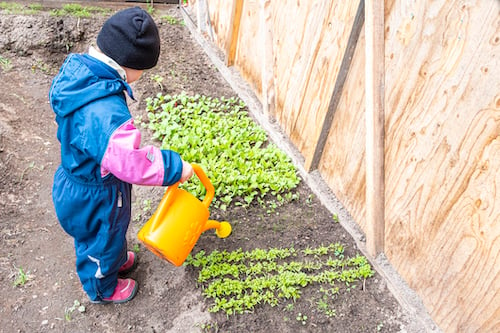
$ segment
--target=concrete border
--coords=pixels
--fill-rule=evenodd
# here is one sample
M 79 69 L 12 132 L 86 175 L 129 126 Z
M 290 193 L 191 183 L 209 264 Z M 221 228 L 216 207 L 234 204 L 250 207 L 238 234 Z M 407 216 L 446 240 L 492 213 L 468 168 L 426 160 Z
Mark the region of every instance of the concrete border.
M 269 119 L 262 112 L 263 108 L 261 103 L 248 84 L 242 78 L 239 72 L 233 67 L 226 66 L 218 48 L 211 42 L 205 39 L 201 34 L 185 9 L 181 7 L 181 12 L 185 22 L 193 37 L 200 45 L 214 65 L 240 98 L 246 103 L 251 115 L 268 134 L 271 141 L 287 154 L 292 160 L 302 178 L 325 207 L 333 214 L 337 214 L 341 225 L 354 239 L 359 249 L 367 258 L 376 270 L 385 280 L 389 289 L 409 317 L 411 326 L 406 328 L 407 332 L 415 333 L 428 332 L 438 333 L 442 332 L 432 319 L 418 295 L 412 290 L 396 271 L 384 254 L 374 257 L 370 256 L 367 250 L 364 233 L 360 229 L 352 217 L 323 180 L 318 170 L 308 173 L 304 167 L 304 159 L 276 122 Z

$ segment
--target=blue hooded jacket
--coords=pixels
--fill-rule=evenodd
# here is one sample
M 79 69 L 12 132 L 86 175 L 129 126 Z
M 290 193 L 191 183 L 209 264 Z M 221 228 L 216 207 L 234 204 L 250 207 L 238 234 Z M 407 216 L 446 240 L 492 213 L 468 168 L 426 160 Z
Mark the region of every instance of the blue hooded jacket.
M 66 59 L 59 73 L 53 80 L 49 95 L 51 106 L 56 115 L 56 121 L 58 125 L 57 137 L 61 144 L 61 165 L 55 173 L 52 196 L 58 219 L 64 230 L 74 238 L 77 257 L 77 271 L 85 289 L 92 300 L 109 296 L 116 284 L 116 272 L 126 259 L 126 240 L 125 236 L 131 216 L 131 184 L 121 180 L 110 173 L 103 177 L 101 173 L 101 163 L 112 135 L 121 125 L 130 120 L 131 116 L 126 101 L 125 91 L 133 98 L 131 88 L 119 75 L 117 71 L 99 60 L 85 54 L 71 54 Z M 166 167 L 162 185 L 169 185 L 179 181 L 182 171 L 182 161 L 177 153 L 162 149 L 162 156 Z

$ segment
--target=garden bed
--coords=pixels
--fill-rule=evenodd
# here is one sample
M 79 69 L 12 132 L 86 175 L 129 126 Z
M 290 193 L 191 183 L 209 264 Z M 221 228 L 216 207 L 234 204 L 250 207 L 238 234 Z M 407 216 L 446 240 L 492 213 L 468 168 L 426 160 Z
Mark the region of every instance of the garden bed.
M 0 275 L 2 307 L 0 311 L 0 325 L 6 332 L 32 332 L 36 331 L 73 332 L 93 331 L 104 332 L 273 332 L 392 332 L 409 331 L 411 321 L 388 290 L 385 282 L 378 273 L 358 276 L 355 280 L 338 280 L 334 286 L 312 278 L 299 289 L 300 297 L 283 297 L 271 302 L 262 301 L 237 313 L 214 311 L 215 298 L 205 298 L 208 281 L 199 281 L 200 268 L 191 265 L 177 268 L 153 255 L 138 242 L 136 234 L 152 213 L 162 196 L 164 188 L 134 187 L 133 219 L 129 232 L 129 244 L 138 251 L 139 265 L 131 276 L 139 282 L 139 293 L 133 301 L 122 305 L 91 305 L 83 292 L 75 272 L 75 261 L 72 241 L 61 229 L 56 219 L 51 200 L 52 176 L 59 163 L 59 147 L 56 137 L 56 127 L 47 96 L 51 81 L 68 52 L 84 52 L 93 41 L 108 12 L 94 12 L 91 18 L 54 12 L 36 7 L 31 12 L 15 12 L 4 9 L 0 12 L 0 75 L 3 86 L 0 101 L 0 257 Z M 214 250 L 223 251 L 228 256 L 260 250 L 267 256 L 278 249 L 295 251 L 297 255 L 291 261 L 303 265 L 314 261 L 324 263 L 329 259 L 362 257 L 351 237 L 303 182 L 292 190 L 294 200 L 272 204 L 272 195 L 265 196 L 264 204 L 255 201 L 247 205 L 228 204 L 224 209 L 211 207 L 211 218 L 229 221 L 233 228 L 232 236 L 221 240 L 211 231 L 203 233 L 192 253 L 203 251 L 208 255 Z M 144 73 L 142 79 L 132 85 L 137 102 L 130 101 L 131 112 L 136 120 L 148 125 L 147 98 L 162 94 L 237 98 L 231 88 L 214 67 L 182 23 L 180 12 L 176 5 L 158 5 L 154 13 L 162 39 L 162 53 L 157 67 Z M 159 145 L 148 128 L 143 128 L 143 141 Z M 246 268 L 262 263 L 261 258 L 246 262 Z M 318 250 L 331 245 L 330 252 Z M 287 260 L 283 259 L 276 264 L 281 265 Z

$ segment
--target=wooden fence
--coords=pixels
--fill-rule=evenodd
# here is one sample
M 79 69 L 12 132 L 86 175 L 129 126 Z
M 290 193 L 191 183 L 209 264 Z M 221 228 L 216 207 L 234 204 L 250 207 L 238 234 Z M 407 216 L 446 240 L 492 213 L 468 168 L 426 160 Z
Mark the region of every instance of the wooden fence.
M 262 113 L 275 120 L 303 157 L 304 168 L 311 171 L 316 169 L 365 234 L 368 249 L 373 257 L 382 251 L 397 272 L 418 295 L 433 319 L 444 332 L 500 332 L 500 0 L 442 0 L 428 1 L 392 0 L 352 1 L 190 0 L 187 11 L 205 37 L 212 42 L 224 53 L 226 65 L 233 66 L 249 84 L 262 104 Z

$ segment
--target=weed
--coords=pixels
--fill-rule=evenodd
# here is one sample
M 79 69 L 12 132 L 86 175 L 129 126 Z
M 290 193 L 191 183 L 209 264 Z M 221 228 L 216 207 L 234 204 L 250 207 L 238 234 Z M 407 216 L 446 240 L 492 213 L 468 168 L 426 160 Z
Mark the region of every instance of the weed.
M 61 9 L 55 9 L 51 11 L 51 15 L 56 16 L 70 16 L 86 18 L 90 17 L 95 14 L 107 14 L 112 10 L 98 7 L 90 6 L 83 6 L 79 4 L 64 4 Z
M 183 25 L 183 21 L 176 18 L 170 15 L 165 15 L 161 17 L 161 19 L 166 21 L 167 23 L 171 25 L 175 25 L 180 24 L 178 25 Z
M 27 171 L 35 169 L 39 171 L 43 171 L 44 170 L 44 166 L 38 167 L 35 166 L 35 162 L 31 162 L 23 171 L 21 174 L 20 179 L 20 181 L 23 181 L 23 179 Z
M 336 310 L 329 305 L 329 297 L 325 294 L 322 298 L 317 301 L 317 305 L 318 309 L 319 310 L 324 313 L 327 317 L 332 317 L 336 316 Z
M 16 287 L 21 287 L 25 285 L 31 278 L 31 274 L 30 276 L 29 272 L 25 272 L 21 266 L 20 268 L 19 266 L 18 271 L 15 275 L 13 284 L 15 288 Z
M 45 74 L 51 74 L 51 68 L 47 64 L 40 60 L 37 60 L 32 66 L 31 68 L 33 73 L 37 71 L 37 70 L 40 71 Z
M 139 244 L 135 243 L 133 246 L 132 250 L 134 253 L 138 253 L 140 252 L 140 248 Z
M 9 14 L 31 15 L 36 13 L 42 9 L 42 5 L 40 4 L 30 4 L 27 6 L 25 6 L 21 4 L 13 2 L 0 2 L 0 10 L 2 10 Z
M 163 84 L 162 86 L 163 77 L 159 76 L 161 75 L 156 74 L 152 74 L 150 78 L 151 78 L 151 80 L 157 83 L 161 91 L 162 89 L 163 91 Z
M 147 12 L 151 15 L 153 15 L 155 10 L 154 8 L 154 4 L 153 0 L 146 0 L 147 6 Z
M 301 314 L 303 313 L 298 313 L 297 317 L 296 318 L 297 321 L 301 322 L 302 325 L 306 325 L 307 323 L 307 319 L 308 319 L 307 315 Z
M 312 205 L 314 197 L 313 193 L 312 195 L 311 193 L 306 200 L 306 204 L 309 206 Z
M 151 211 L 152 208 L 151 201 L 152 200 L 146 199 L 144 200 L 143 201 L 143 209 L 142 207 L 143 212 L 147 213 L 147 212 Z
M 200 327 L 201 330 L 206 333 L 213 332 L 217 333 L 219 331 L 217 322 L 209 322 L 207 323 L 199 323 L 195 325 L 199 327 Z
M 12 67 L 12 65 L 11 60 L 0 55 L 0 67 L 1 67 L 3 71 L 7 71 L 11 69 Z
M 85 306 L 81 304 L 78 300 L 74 300 L 74 302 L 72 306 L 68 308 L 65 309 L 65 317 L 66 321 L 71 321 L 72 317 L 72 313 L 76 310 L 81 313 L 84 313 L 86 310 Z
M 142 214 L 139 212 L 138 212 L 134 215 L 133 220 L 135 222 L 140 222 L 142 218 Z

